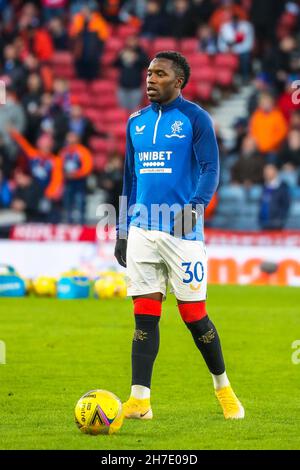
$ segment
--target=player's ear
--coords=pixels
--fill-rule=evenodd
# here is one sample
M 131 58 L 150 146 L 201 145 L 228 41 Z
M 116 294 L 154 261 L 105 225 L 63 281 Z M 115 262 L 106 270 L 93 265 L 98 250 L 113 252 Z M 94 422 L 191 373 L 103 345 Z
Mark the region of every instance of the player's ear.
M 183 81 L 184 83 L 184 78 L 179 76 L 178 77 L 177 75 L 176 80 L 175 88 L 177 88 L 181 89 L 182 87 Z

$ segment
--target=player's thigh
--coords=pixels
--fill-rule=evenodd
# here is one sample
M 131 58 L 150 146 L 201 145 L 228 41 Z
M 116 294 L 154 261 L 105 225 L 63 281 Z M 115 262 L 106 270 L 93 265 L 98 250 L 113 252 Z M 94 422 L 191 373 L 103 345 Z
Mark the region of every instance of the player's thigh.
M 131 227 L 129 234 L 127 248 L 127 294 L 130 296 L 138 296 L 160 292 L 165 296 L 167 283 L 167 270 L 165 265 L 158 252 L 156 244 L 153 240 L 151 232 L 139 228 Z
M 160 246 L 160 253 L 163 257 L 168 267 L 168 272 L 171 289 L 174 293 L 177 299 L 183 301 L 202 301 L 206 299 L 207 289 L 207 258 L 206 249 L 204 243 L 200 241 L 182 240 L 169 235 L 164 237 Z

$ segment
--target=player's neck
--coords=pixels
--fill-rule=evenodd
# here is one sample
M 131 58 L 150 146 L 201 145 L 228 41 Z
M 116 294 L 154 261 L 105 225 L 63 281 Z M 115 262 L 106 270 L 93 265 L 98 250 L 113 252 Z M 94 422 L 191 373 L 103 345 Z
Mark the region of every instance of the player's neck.
M 178 95 L 174 96 L 168 100 L 163 101 L 159 102 L 154 102 L 159 106 L 160 106 L 164 107 L 169 105 L 179 98 L 181 96 L 180 92 Z

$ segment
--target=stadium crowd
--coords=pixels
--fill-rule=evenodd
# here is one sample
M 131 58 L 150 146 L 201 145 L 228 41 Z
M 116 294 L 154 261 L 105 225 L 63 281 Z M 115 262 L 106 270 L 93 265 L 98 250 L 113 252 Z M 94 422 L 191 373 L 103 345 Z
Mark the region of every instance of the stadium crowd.
M 281 229 L 289 225 L 291 207 L 300 201 L 300 100 L 295 83 L 300 77 L 300 1 L 270 0 L 100 0 L 96 1 L 66 0 L 45 0 L 29 2 L 1 0 L 0 5 L 0 79 L 6 90 L 6 101 L 0 107 L 0 224 L 4 225 L 19 220 L 48 222 L 86 223 L 86 197 L 100 187 L 105 192 L 107 201 L 116 205 L 121 190 L 125 143 L 126 121 L 130 113 L 147 103 L 144 91 L 145 69 L 154 53 L 163 49 L 177 49 L 187 57 L 192 69 L 191 81 L 183 92 L 184 96 L 207 107 L 245 85 L 251 85 L 253 90 L 248 103 L 248 114 L 234 121 L 235 139 L 230 145 L 219 137 L 222 173 L 220 188 L 209 209 L 207 220 L 210 225 L 231 228 L 246 228 Z M 231 225 L 226 213 L 239 200 L 245 224 L 240 220 L 238 226 Z M 251 201 L 258 208 L 255 225 L 245 209 Z M 299 220 L 293 221 L 291 227 L 299 227 Z

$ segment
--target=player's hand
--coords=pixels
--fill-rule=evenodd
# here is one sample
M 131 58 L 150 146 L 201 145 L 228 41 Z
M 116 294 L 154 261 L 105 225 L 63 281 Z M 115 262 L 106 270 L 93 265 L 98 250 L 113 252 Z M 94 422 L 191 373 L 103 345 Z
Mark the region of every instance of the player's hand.
M 127 243 L 127 239 L 123 239 L 117 238 L 114 255 L 120 265 L 126 268 L 126 259 Z
M 198 215 L 196 210 L 191 205 L 187 205 L 178 213 L 177 213 L 174 219 L 174 223 L 172 233 L 173 236 L 180 238 L 186 236 L 192 232 L 197 222 Z

